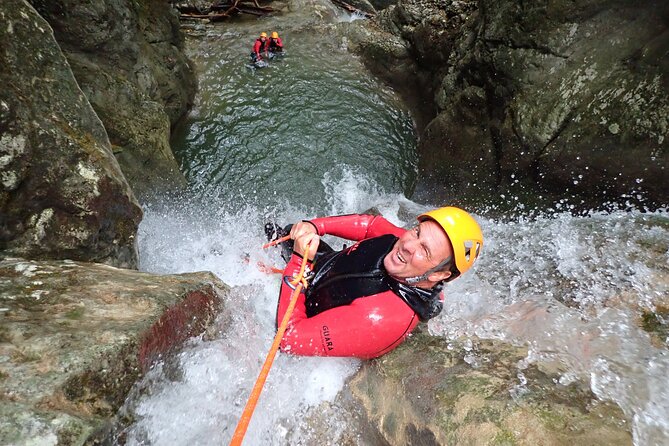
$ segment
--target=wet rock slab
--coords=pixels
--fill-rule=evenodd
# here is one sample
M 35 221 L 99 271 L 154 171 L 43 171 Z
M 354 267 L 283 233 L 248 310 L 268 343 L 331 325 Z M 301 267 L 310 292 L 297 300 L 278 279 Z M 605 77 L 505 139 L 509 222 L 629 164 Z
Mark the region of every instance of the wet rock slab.
M 553 445 L 576 444 L 601 445 L 632 445 L 630 428 L 622 412 L 616 405 L 598 401 L 588 388 L 578 383 L 560 386 L 557 373 L 531 365 L 520 370 L 518 364 L 527 354 L 526 350 L 495 341 L 479 341 L 471 348 L 449 347 L 444 339 L 418 333 L 393 352 L 376 361 L 366 362 L 350 384 L 351 394 L 364 408 L 366 429 L 374 429 L 383 440 L 378 444 L 465 445 L 501 444 L 508 445 Z
M 192 104 L 196 89 L 196 81 L 193 67 L 183 53 L 183 37 L 180 32 L 177 12 L 168 2 L 115 0 L 101 2 L 72 0 L 63 0 L 58 2 L 32 1 L 34 8 L 48 23 L 80 87 L 103 124 L 124 175 L 137 196 L 185 186 L 185 180 L 172 153 L 169 141 L 171 128 L 188 110 Z
M 106 130 L 76 80 L 47 22 L 26 1 L 4 0 L 0 3 L 0 43 L 0 194 L 0 251 L 15 257 L 50 259 L 66 258 L 132 268 L 137 266 L 136 232 L 143 213 L 114 156 Z
M 221 298 L 228 288 L 211 273 L 200 273 L 160 276 L 98 264 L 67 261 L 32 261 L 8 258 L 0 261 L 0 444 L 84 444 L 104 435 L 112 417 L 123 402 L 131 386 L 153 362 L 177 348 L 188 338 L 202 333 L 219 311 Z

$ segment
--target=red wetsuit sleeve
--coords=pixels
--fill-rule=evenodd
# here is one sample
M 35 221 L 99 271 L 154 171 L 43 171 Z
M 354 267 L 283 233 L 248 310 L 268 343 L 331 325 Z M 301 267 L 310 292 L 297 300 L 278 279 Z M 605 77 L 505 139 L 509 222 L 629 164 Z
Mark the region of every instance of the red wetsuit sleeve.
M 310 318 L 306 318 L 305 297 L 301 292 L 298 301 L 280 345 L 282 351 L 291 354 L 309 356 L 342 356 L 366 359 L 378 357 L 391 350 L 404 341 L 418 323 L 419 319 L 412 309 L 391 291 L 386 292 L 354 300 L 351 304 L 330 309 Z M 277 321 L 282 319 L 293 290 L 283 281 Z
M 261 42 L 260 40 L 256 40 L 253 47 L 253 51 L 256 55 L 260 56 L 261 46 Z
M 331 235 L 351 240 L 357 241 L 382 235 L 389 234 L 400 236 L 406 231 L 396 226 L 381 216 L 377 216 L 357 214 L 351 214 L 349 215 L 317 218 L 308 221 L 316 227 L 320 236 L 326 235 Z
M 300 293 L 281 343 L 281 351 L 291 354 L 313 356 L 348 356 L 366 359 L 377 357 L 393 349 L 403 341 L 419 322 L 418 316 L 405 302 L 391 291 L 381 293 L 356 299 L 350 304 L 330 309 L 310 318 L 306 316 L 305 293 Z M 321 236 L 326 234 L 357 241 L 386 234 L 402 235 L 405 230 L 394 225 L 382 217 L 377 216 L 352 214 L 341 216 L 318 218 L 310 221 Z M 299 272 L 302 258 L 294 253 L 284 270 L 277 312 L 277 326 L 280 324 L 288 307 L 294 289 L 288 281 Z
M 283 46 L 281 38 L 277 38 L 276 41 L 278 47 L 282 48 Z

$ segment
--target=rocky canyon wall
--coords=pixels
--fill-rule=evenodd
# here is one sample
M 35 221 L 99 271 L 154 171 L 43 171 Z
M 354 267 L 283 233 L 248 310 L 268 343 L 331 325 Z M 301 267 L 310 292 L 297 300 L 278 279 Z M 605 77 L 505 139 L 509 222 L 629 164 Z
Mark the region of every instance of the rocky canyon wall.
M 514 206 L 509 197 L 549 203 L 565 199 L 579 207 L 597 206 L 609 201 L 631 202 L 652 208 L 669 202 L 666 186 L 669 182 L 669 131 L 667 117 L 669 113 L 669 6 L 664 2 L 647 0 L 633 3 L 614 0 L 521 2 L 484 0 L 435 2 L 419 0 L 403 0 L 379 13 L 372 24 L 355 25 L 353 34 L 357 49 L 371 68 L 408 96 L 419 123 L 420 178 L 416 196 L 448 201 L 473 202 Z

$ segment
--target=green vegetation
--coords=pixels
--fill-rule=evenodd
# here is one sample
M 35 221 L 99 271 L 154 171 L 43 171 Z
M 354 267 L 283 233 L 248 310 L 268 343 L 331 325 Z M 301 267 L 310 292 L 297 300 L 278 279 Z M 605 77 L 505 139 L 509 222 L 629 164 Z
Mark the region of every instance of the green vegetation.
M 553 406 L 549 408 L 541 408 L 533 412 L 541 419 L 541 420 L 546 428 L 550 430 L 555 432 L 559 432 L 569 426 L 568 420 L 564 413 L 557 406 Z
M 643 311 L 641 319 L 641 328 L 653 336 L 658 344 L 662 345 L 666 343 L 667 338 L 669 338 L 669 307 L 658 306 L 655 311 Z
M 486 422 L 490 422 L 498 425 L 501 420 L 501 415 L 500 411 L 496 408 L 488 406 L 483 407 L 478 409 L 468 411 L 464 421 L 466 425 L 472 423 L 477 424 L 481 424 Z
M 12 351 L 11 357 L 13 361 L 20 363 L 34 362 L 41 359 L 41 355 L 35 351 L 23 349 L 24 350 L 17 350 Z
M 10 343 L 11 341 L 11 337 L 8 332 L 5 328 L 0 328 L 0 343 Z
M 69 319 L 76 320 L 81 320 L 83 316 L 85 311 L 84 307 L 78 307 L 76 308 L 71 310 L 66 313 L 65 312 L 65 317 Z
M 497 434 L 493 440 L 493 445 L 500 446 L 514 446 L 517 444 L 516 439 L 512 432 L 507 430 L 503 430 Z
M 58 430 L 57 436 L 59 445 L 72 445 L 83 444 L 87 437 L 89 432 L 85 431 L 82 425 L 71 421 L 65 424 L 62 428 Z

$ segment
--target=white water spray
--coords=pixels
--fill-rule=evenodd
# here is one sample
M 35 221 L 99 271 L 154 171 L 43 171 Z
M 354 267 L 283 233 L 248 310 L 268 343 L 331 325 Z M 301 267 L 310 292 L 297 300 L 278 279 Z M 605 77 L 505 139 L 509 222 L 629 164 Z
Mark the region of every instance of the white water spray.
M 134 390 L 125 409 L 139 420 L 127 430 L 127 444 L 205 445 L 227 443 L 231 436 L 275 332 L 275 316 L 280 280 L 279 275 L 268 275 L 257 268 L 256 262 L 279 265 L 281 259 L 276 251 L 262 252 L 261 247 L 265 242 L 263 215 L 273 215 L 281 225 L 305 218 L 304 210 L 290 209 L 259 210 L 249 207 L 234 214 L 228 214 L 172 203 L 163 210 L 153 207 L 146 208 L 139 234 L 142 270 L 160 273 L 177 273 L 206 270 L 213 272 L 232 288 L 224 303 L 225 309 L 217 321 L 213 334 L 193 340 L 175 360 L 156 366 Z M 354 359 L 294 357 L 278 354 L 245 438 L 248 444 L 285 445 L 286 436 L 301 429 L 299 415 L 325 401 L 332 401 L 341 389 L 346 379 L 358 369 L 359 361 Z M 330 213 L 351 213 L 380 202 L 384 211 L 397 210 L 396 196 L 383 196 L 376 186 L 345 168 L 327 175 L 341 178 L 337 182 L 326 180 L 326 194 L 331 205 Z M 398 224 L 397 216 L 388 212 Z
M 563 374 L 558 385 L 565 385 L 577 379 L 587 381 L 598 398 L 618 403 L 631 420 L 636 444 L 661 444 L 669 435 L 669 395 L 663 385 L 669 365 L 667 350 L 653 345 L 638 323 L 638 309 L 650 308 L 667 294 L 668 284 L 662 272 L 668 262 L 668 253 L 658 256 L 642 248 L 654 240 L 667 239 L 667 228 L 653 224 L 653 218 L 667 218 L 661 214 L 651 215 L 626 212 L 578 218 L 566 215 L 509 223 L 481 220 L 486 239 L 483 257 L 473 272 L 447 286 L 445 311 L 428 325 L 432 334 L 448 340 L 473 336 L 529 346 L 528 357 L 518 365 L 519 377 L 530 363 L 552 364 Z M 148 208 L 140 232 L 142 269 L 160 273 L 211 270 L 232 287 L 214 335 L 193 341 L 175 362 L 156 367 L 143 382 L 129 406 L 139 419 L 128 432 L 128 444 L 210 444 L 228 441 L 274 334 L 274 319 L 280 279 L 258 271 L 256 261 L 278 265 L 278 252 L 262 252 L 264 216 L 269 214 L 282 224 L 316 216 L 315 211 L 288 207 L 260 210 L 250 206 L 235 213 L 216 213 L 184 206 L 163 211 Z M 356 360 L 329 358 L 300 358 L 279 354 L 247 434 L 250 444 L 287 444 L 287 438 L 308 431 L 299 417 L 324 401 L 332 401 L 358 365 Z M 374 207 L 398 226 L 410 226 L 412 216 L 429 209 L 397 195 L 384 193 L 356 169 L 342 168 L 329 172 L 323 180 L 328 206 L 320 214 L 356 213 Z
M 359 212 L 374 208 L 398 226 L 412 225 L 414 216 L 430 208 L 385 191 L 405 184 L 413 158 L 399 148 L 408 144 L 402 129 L 383 124 L 403 121 L 378 105 L 392 95 L 375 96 L 379 82 L 359 83 L 355 73 L 343 73 L 357 81 L 345 81 L 337 68 L 354 64 L 350 56 L 337 54 L 346 44 L 327 46 L 329 39 L 311 35 L 305 29 L 323 30 L 322 23 L 333 21 L 331 5 L 320 5 L 311 12 L 301 2 L 294 11 L 306 11 L 301 19 L 287 13 L 273 21 L 291 51 L 284 61 L 252 78 L 242 64 L 252 37 L 269 25 L 260 20 L 253 31 L 230 24 L 194 52 L 202 73 L 198 108 L 182 145 L 192 145 L 193 154 L 185 169 L 190 182 L 203 188 L 197 200 L 163 202 L 146 208 L 139 235 L 142 270 L 161 273 L 210 270 L 233 288 L 225 300 L 225 310 L 208 334 L 192 341 L 177 358 L 155 367 L 135 388 L 124 410 L 138 419 L 127 431 L 127 444 L 205 445 L 226 443 L 231 436 L 272 339 L 280 279 L 258 271 L 256 261 L 279 265 L 277 251 L 261 252 L 266 220 L 285 224 L 316 216 Z M 528 357 L 518 365 L 519 393 L 526 381 L 523 369 L 532 363 L 552 364 L 562 374 L 557 386 L 584 379 L 600 399 L 618 402 L 631 421 L 636 446 L 669 443 L 669 396 L 666 390 L 667 346 L 656 346 L 639 326 L 639 312 L 668 304 L 669 227 L 666 213 L 642 214 L 630 211 L 576 218 L 567 212 L 549 217 L 507 223 L 481 219 L 486 240 L 482 257 L 473 271 L 447 286 L 445 311 L 428 325 L 432 334 L 448 342 L 461 337 L 496 339 L 529 347 Z M 304 418 L 323 402 L 332 401 L 359 364 L 356 360 L 325 358 L 300 358 L 278 355 L 246 436 L 248 444 L 278 445 L 315 443 Z M 334 445 L 347 428 L 345 420 L 337 420 L 326 441 Z M 370 156 L 371 145 L 389 148 Z M 338 167 L 344 158 L 357 167 Z M 398 174 L 389 168 L 410 164 Z M 383 188 L 374 182 L 390 177 Z M 467 361 L 474 364 L 477 359 L 473 351 Z M 341 241 L 325 240 L 333 246 L 341 246 Z M 372 117 L 391 116 L 371 123 Z M 325 65 L 321 53 L 329 55 Z
M 589 382 L 592 390 L 601 399 L 616 402 L 631 420 L 635 445 L 665 444 L 669 439 L 669 395 L 663 382 L 669 369 L 668 338 L 663 348 L 653 344 L 649 335 L 640 328 L 641 311 L 654 309 L 656 305 L 666 305 L 669 288 L 666 272 L 669 256 L 667 249 L 669 234 L 665 213 L 643 214 L 636 212 L 619 212 L 606 215 L 595 214 L 580 218 L 564 214 L 548 218 L 510 223 L 483 222 L 486 243 L 483 256 L 475 272 L 453 283 L 448 289 L 447 303 L 441 316 L 430 322 L 430 333 L 450 339 L 466 336 L 497 339 L 530 347 L 528 356 L 519 367 L 520 372 L 531 363 L 551 364 L 563 373 L 558 385 L 566 385 L 577 379 Z

